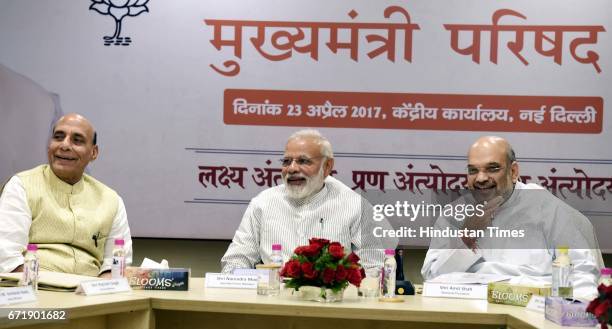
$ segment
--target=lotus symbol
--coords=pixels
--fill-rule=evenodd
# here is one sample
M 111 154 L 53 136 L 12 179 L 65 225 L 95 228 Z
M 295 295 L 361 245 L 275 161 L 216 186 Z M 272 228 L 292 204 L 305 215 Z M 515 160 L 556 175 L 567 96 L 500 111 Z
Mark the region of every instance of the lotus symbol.
M 113 17 L 115 21 L 115 33 L 111 36 L 104 36 L 103 38 L 105 46 L 109 46 L 112 44 L 116 46 L 128 46 L 131 42 L 131 37 L 121 37 L 122 20 L 127 16 L 137 16 L 144 12 L 149 12 L 146 3 L 150 0 L 91 0 L 93 4 L 88 8 L 97 12 L 103 15 L 109 15 Z

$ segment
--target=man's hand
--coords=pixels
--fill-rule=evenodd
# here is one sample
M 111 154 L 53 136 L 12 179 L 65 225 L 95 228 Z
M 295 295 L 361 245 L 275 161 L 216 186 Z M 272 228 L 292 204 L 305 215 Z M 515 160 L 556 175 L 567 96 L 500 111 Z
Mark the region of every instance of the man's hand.
M 466 219 L 464 222 L 463 228 L 470 230 L 483 230 L 490 226 L 494 217 L 496 211 L 503 202 L 504 198 L 502 196 L 498 196 L 485 203 L 482 216 L 476 216 L 476 215 Z M 465 245 L 469 248 L 473 250 L 477 249 L 477 238 L 467 237 L 463 236 L 462 239 Z
M 20 265 L 12 271 L 12 273 L 19 272 L 23 272 L 23 265 L 24 264 Z
M 102 273 L 98 275 L 98 277 L 106 279 L 110 279 L 112 278 L 112 274 L 111 271 L 106 271 Z

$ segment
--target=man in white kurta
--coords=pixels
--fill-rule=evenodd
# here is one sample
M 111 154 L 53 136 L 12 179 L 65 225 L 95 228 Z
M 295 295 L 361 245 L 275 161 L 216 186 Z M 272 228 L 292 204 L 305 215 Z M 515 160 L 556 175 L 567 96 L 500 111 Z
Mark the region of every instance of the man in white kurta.
M 1 191 L 0 198 L 0 266 L 0 272 L 21 271 L 23 260 L 22 253 L 28 243 L 37 243 L 41 270 L 65 272 L 92 276 L 103 275 L 110 269 L 114 238 L 120 238 L 125 240 L 126 262 L 131 262 L 132 251 L 130 233 L 125 208 L 122 200 L 115 191 L 88 175 L 83 174 L 87 164 L 97 158 L 98 152 L 96 141 L 96 134 L 88 120 L 77 114 L 69 114 L 59 119 L 53 129 L 53 133 L 48 145 L 48 154 L 49 164 L 39 166 L 13 176 Z
M 289 138 L 281 164 L 284 184 L 263 191 L 251 201 L 245 213 L 232 241 L 221 262 L 223 272 L 229 272 L 237 268 L 252 268 L 259 262 L 270 263 L 271 246 L 278 243 L 282 245 L 283 260 L 288 260 L 296 247 L 308 244 L 309 239 L 315 237 L 340 242 L 344 247 L 353 251 L 361 258 L 361 263 L 365 268 L 382 266 L 383 257 L 383 243 L 373 236 L 372 206 L 358 194 L 336 179 L 330 176 L 333 166 L 333 155 L 330 143 L 316 131 L 304 130 L 296 133 Z
M 468 183 L 471 193 L 455 202 L 469 204 L 489 202 L 485 215 L 472 221 L 458 221 L 452 218 L 442 217 L 435 222 L 435 229 L 452 228 L 466 228 L 475 229 L 493 227 L 506 230 L 524 231 L 524 237 L 504 238 L 489 235 L 476 239 L 446 238 L 436 238 L 432 240 L 421 271 L 425 281 L 446 273 L 461 272 L 502 274 L 520 277 L 529 282 L 539 281 L 551 282 L 552 264 L 555 248 L 562 245 L 569 246 L 573 269 L 570 279 L 573 285 L 575 297 L 590 297 L 595 293 L 599 270 L 604 265 L 592 226 L 586 217 L 547 191 L 537 185 L 518 182 L 518 165 L 514 158 L 514 152 L 505 140 L 495 137 L 485 137 L 478 140 L 472 147 L 468 156 Z

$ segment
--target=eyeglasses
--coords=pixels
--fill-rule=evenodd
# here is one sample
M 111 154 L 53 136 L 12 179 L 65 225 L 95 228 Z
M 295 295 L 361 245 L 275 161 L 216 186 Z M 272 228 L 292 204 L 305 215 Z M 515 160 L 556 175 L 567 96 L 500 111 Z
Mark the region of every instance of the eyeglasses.
M 313 160 L 322 158 L 325 156 L 317 156 L 319 157 L 314 157 L 310 158 L 306 157 L 293 158 L 289 157 L 282 158 L 279 160 L 283 168 L 284 167 L 289 167 L 295 160 L 295 163 L 299 166 L 308 166 L 312 165 L 314 161 Z
M 467 169 L 468 175 L 476 175 L 483 170 L 486 174 L 490 174 L 490 175 L 499 173 L 502 170 L 506 168 L 498 165 L 491 165 L 483 168 L 481 168 L 473 166 L 468 166 Z

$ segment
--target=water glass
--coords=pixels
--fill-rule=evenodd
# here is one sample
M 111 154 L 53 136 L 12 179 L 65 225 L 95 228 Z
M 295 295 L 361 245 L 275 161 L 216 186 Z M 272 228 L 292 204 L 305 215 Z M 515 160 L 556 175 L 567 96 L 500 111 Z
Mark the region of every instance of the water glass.
M 276 296 L 280 294 L 280 265 L 276 264 L 258 264 L 256 267 L 260 273 L 258 278 L 257 287 L 257 294 L 260 295 L 272 296 Z
M 359 288 L 359 295 L 363 297 L 378 297 L 380 288 L 380 279 L 381 269 L 377 268 L 370 268 L 365 271 L 366 277 L 362 281 Z

